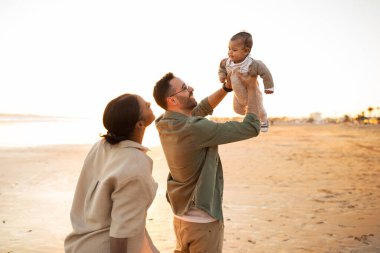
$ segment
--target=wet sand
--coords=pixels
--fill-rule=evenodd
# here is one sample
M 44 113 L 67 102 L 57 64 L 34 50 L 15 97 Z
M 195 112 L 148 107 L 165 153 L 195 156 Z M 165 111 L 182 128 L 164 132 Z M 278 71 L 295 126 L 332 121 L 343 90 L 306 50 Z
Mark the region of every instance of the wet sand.
M 290 252 L 360 252 L 364 253 L 380 252 L 380 126 L 324 125 L 273 125 L 269 132 L 251 140 L 220 146 L 220 155 L 223 163 L 225 180 L 224 199 L 225 232 L 224 253 L 249 252 Z M 11 252 L 30 252 L 53 253 L 63 252 L 63 239 L 71 229 L 69 213 L 76 182 L 85 156 L 91 145 L 60 145 L 54 146 L 19 148 L 0 148 L 0 253 Z M 154 161 L 154 176 L 159 183 L 159 187 L 156 198 L 148 213 L 147 227 L 157 247 L 163 252 L 172 252 L 175 240 L 172 228 L 172 216 L 170 208 L 165 199 L 165 182 L 168 170 L 161 147 L 155 147 L 149 154 Z

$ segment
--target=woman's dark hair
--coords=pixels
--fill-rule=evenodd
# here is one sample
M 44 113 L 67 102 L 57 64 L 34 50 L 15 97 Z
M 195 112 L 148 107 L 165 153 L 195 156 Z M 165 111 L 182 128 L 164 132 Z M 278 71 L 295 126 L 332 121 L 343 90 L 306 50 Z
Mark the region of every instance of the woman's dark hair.
M 108 143 L 112 144 L 116 144 L 124 140 L 129 140 L 134 129 L 136 124 L 140 118 L 140 108 L 138 100 L 136 95 L 132 94 L 124 94 L 110 101 L 107 105 L 104 111 L 103 118 L 103 124 L 107 131 L 107 135 L 102 135 Z

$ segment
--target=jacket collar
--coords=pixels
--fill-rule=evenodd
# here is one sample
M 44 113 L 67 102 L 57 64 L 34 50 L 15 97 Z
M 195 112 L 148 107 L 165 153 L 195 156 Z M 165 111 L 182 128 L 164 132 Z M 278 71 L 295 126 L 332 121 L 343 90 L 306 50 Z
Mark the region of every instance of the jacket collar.
M 163 118 L 187 118 L 190 116 L 185 115 L 185 114 L 173 111 L 167 111 L 163 114 Z
M 178 112 L 170 111 L 165 111 L 165 113 L 164 113 L 158 117 L 155 121 L 155 123 L 157 126 L 160 122 L 161 121 L 165 119 L 177 119 L 186 118 L 190 117 L 186 115 Z

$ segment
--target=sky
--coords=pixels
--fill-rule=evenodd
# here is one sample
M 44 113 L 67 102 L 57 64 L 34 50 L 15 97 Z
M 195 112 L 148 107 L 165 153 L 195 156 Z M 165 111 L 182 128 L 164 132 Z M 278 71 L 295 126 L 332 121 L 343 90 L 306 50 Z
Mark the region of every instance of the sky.
M 370 106 L 380 107 L 380 0 L 318 0 L 218 1 L 142 0 L 138 1 L 56 0 L 0 0 L 0 113 L 13 113 L 100 118 L 108 101 L 123 93 L 136 93 L 152 103 L 156 116 L 162 113 L 162 109 L 156 106 L 152 94 L 153 85 L 167 72 L 172 72 L 194 88 L 194 96 L 199 101 L 221 87 L 217 73 L 220 60 L 227 57 L 228 42 L 231 36 L 243 30 L 252 33 L 254 42 L 251 56 L 264 62 L 271 71 L 275 84 L 275 92 L 271 95 L 264 95 L 264 105 L 269 117 L 307 117 L 310 113 L 319 112 L 325 117 L 356 115 Z M 232 93 L 214 111 L 215 116 L 235 116 L 232 107 Z

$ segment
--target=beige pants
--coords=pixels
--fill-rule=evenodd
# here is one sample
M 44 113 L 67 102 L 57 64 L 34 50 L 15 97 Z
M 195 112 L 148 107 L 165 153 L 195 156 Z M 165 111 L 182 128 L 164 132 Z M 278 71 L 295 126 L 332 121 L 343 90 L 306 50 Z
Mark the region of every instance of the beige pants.
M 176 233 L 176 248 L 173 253 L 222 253 L 224 231 L 224 226 L 223 221 L 217 221 L 209 223 L 197 223 L 187 222 L 174 217 L 174 222 L 173 220 L 175 235 Z

